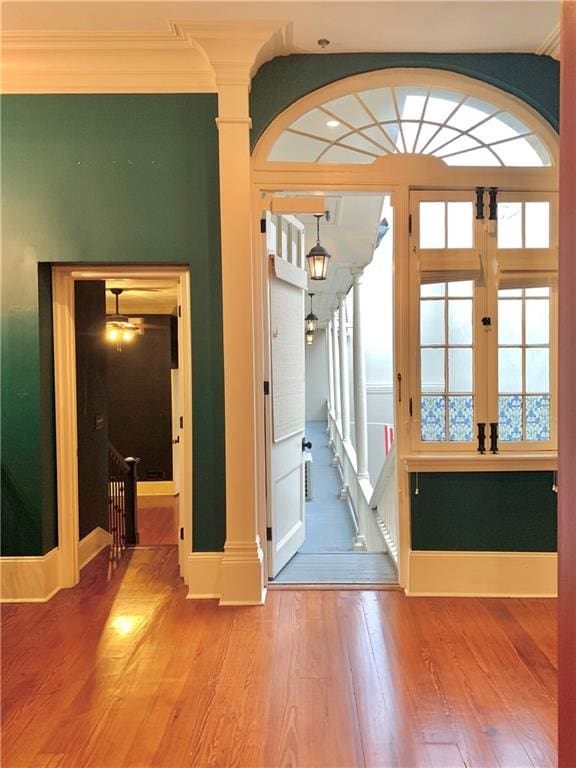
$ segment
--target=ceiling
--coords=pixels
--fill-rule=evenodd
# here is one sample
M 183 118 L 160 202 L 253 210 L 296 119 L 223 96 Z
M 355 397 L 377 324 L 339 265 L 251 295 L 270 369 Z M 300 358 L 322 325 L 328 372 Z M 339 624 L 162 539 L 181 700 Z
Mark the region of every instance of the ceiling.
M 113 314 L 115 310 L 115 296 L 110 292 L 110 288 L 122 288 L 123 292 L 119 297 L 119 306 L 120 314 L 131 316 L 150 314 L 174 314 L 178 302 L 177 295 L 178 283 L 174 280 L 168 280 L 140 278 L 136 279 L 115 279 L 106 281 L 106 314 Z
M 205 21 L 278 20 L 287 24 L 283 53 L 416 52 L 534 52 L 558 55 L 559 0 L 435 0 L 365 1 L 333 0 L 329 2 L 309 2 L 305 0 L 244 2 L 237 0 L 202 2 L 156 2 L 100 0 L 89 2 L 39 0 L 2 3 L 2 25 L 4 30 L 67 30 L 168 31 L 170 21 L 179 20 Z M 323 49 L 317 45 L 322 37 L 331 42 Z

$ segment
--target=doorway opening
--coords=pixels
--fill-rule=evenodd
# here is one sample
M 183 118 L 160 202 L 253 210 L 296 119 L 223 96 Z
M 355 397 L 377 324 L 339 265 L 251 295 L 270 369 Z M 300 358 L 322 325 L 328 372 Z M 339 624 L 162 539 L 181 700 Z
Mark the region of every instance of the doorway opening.
M 393 375 L 393 229 L 394 213 L 390 193 L 301 193 L 275 195 L 273 210 L 292 210 L 291 214 L 267 214 L 265 259 L 267 263 L 270 393 L 266 400 L 268 517 L 267 524 L 269 584 L 398 584 L 398 575 L 378 512 L 379 504 L 395 482 Z M 331 255 L 327 279 L 313 282 L 306 271 L 305 256 L 318 240 L 318 214 L 309 211 L 315 196 L 322 210 L 320 241 Z M 313 294 L 313 307 L 317 320 L 314 332 L 306 336 L 304 318 L 310 308 L 309 294 Z
M 187 555 L 191 550 L 191 521 L 184 512 L 191 509 L 191 356 L 189 272 L 183 267 L 111 266 L 53 267 L 53 298 L 59 543 L 63 586 L 72 586 L 79 581 L 82 566 L 109 544 L 112 557 L 118 558 L 127 546 L 178 546 L 180 573 L 185 579 Z

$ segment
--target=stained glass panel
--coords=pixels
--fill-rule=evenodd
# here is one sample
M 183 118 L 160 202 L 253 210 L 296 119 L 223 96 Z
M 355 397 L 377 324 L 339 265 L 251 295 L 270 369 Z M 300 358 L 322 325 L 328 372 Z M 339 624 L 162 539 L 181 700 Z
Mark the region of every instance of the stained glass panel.
M 498 438 L 502 441 L 517 441 L 522 440 L 522 395 L 499 396 L 499 415 L 498 420 L 499 424 L 498 431 Z
M 473 438 L 473 396 L 449 396 L 448 401 L 448 419 L 449 441 L 460 441 L 458 442 L 471 441 Z
M 421 433 L 423 441 L 444 441 L 446 436 L 445 421 L 445 396 L 422 396 L 421 401 Z
M 549 395 L 526 396 L 526 439 L 534 441 L 550 440 L 550 400 Z

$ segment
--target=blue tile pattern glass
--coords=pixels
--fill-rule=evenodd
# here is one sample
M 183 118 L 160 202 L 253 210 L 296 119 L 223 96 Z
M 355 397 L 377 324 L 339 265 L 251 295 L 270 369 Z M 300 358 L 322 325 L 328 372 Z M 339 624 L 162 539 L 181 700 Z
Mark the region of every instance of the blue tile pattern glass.
M 522 395 L 507 395 L 499 397 L 499 415 L 498 438 L 502 441 L 517 441 L 522 440 Z
M 549 395 L 526 396 L 526 439 L 534 441 L 550 440 L 550 400 Z
M 446 439 L 445 420 L 445 400 L 444 396 L 422 396 L 421 401 L 421 425 L 422 441 L 443 441 Z
M 464 442 L 473 440 L 473 397 L 469 395 L 467 396 L 449 396 L 448 401 L 448 423 L 449 441 L 453 441 Z

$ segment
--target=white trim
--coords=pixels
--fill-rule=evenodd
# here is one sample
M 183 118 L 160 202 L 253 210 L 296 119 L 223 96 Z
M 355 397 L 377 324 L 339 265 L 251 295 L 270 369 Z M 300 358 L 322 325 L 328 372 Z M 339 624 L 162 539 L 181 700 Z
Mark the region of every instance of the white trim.
M 185 580 L 189 588 L 187 599 L 201 599 L 220 598 L 220 573 L 223 553 L 205 552 L 194 552 L 188 554 L 187 561 L 187 572 Z
M 175 485 L 173 480 L 169 481 L 137 481 L 137 496 L 160 495 L 175 495 Z
M 181 575 L 185 576 L 186 570 L 183 553 L 192 549 L 192 520 L 185 518 L 192 508 L 192 407 L 189 267 L 134 265 L 92 265 L 77 264 L 52 267 L 54 344 L 56 454 L 60 587 L 73 587 L 80 581 L 80 570 L 78 556 L 78 460 L 77 455 L 75 329 L 74 324 L 74 281 L 96 279 L 105 280 L 120 276 L 134 279 L 157 277 L 164 279 L 172 278 L 179 283 L 179 302 L 182 308 L 182 317 L 179 323 L 180 368 L 182 375 L 182 394 L 184 427 L 181 431 L 181 443 L 179 527 L 184 528 L 185 536 L 179 547 L 179 560 Z
M 536 54 L 543 55 L 548 55 L 558 60 L 560 59 L 560 22 L 554 28 L 547 36 L 535 51 Z
M 84 568 L 89 562 L 111 543 L 112 535 L 101 527 L 97 527 L 78 542 L 78 559 L 80 569 Z
M 557 597 L 557 553 L 520 552 L 409 551 L 409 579 L 406 594 L 412 596 L 456 596 L 529 597 Z
M 409 454 L 402 456 L 402 462 L 407 472 L 449 472 L 508 471 L 556 471 L 558 467 L 557 453 L 509 454 L 503 453 L 493 454 L 487 453 L 483 455 L 476 453 L 469 453 L 451 454 L 444 452 L 433 453 Z
M 44 602 L 48 600 L 61 588 L 60 579 L 60 550 L 56 548 L 42 556 L 4 557 L 0 558 L 0 601 L 5 603 L 22 602 Z

